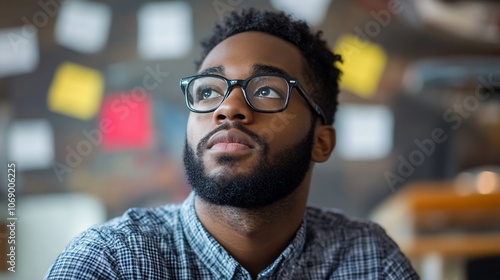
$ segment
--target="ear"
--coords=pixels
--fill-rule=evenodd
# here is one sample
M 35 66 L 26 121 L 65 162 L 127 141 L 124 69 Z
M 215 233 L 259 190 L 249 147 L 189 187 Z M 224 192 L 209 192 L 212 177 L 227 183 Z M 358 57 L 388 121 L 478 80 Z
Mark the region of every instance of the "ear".
M 328 160 L 335 146 L 336 142 L 336 135 L 335 130 L 332 126 L 326 125 L 320 125 L 322 124 L 316 126 L 315 131 L 315 135 L 311 159 L 315 162 L 324 162 Z

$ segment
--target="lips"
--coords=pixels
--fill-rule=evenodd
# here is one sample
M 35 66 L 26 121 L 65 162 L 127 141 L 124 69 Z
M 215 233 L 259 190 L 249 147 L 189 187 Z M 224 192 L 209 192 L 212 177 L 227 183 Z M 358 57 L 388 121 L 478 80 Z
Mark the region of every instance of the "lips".
M 251 138 L 244 133 L 237 130 L 223 130 L 225 131 L 220 131 L 214 134 L 209 140 L 207 144 L 207 149 L 215 151 L 236 151 L 252 149 L 256 146 L 255 145 Z

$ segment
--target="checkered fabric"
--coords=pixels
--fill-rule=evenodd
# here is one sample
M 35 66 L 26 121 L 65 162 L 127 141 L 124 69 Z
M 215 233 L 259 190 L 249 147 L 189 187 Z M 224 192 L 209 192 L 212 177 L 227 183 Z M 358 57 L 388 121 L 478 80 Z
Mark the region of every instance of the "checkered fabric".
M 46 279 L 242 279 L 252 279 L 249 273 L 234 259 L 225 250 L 204 228 L 198 219 L 194 207 L 194 193 L 181 204 L 171 205 L 155 208 L 129 210 L 122 216 L 89 229 L 73 240 L 59 256 L 48 272 Z M 277 259 L 258 275 L 258 279 L 419 279 L 406 257 L 401 253 L 397 245 L 389 238 L 381 227 L 371 222 L 349 218 L 336 210 L 308 207 L 303 221 L 293 240 Z

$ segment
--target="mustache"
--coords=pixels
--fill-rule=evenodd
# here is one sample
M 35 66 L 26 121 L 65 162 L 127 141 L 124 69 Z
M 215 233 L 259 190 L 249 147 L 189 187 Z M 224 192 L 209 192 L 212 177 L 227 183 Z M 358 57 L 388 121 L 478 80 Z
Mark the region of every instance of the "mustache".
M 264 138 L 251 131 L 239 123 L 223 123 L 223 124 L 214 129 L 201 139 L 197 146 L 197 154 L 199 157 L 201 156 L 203 147 L 207 144 L 210 138 L 216 133 L 223 130 L 236 129 L 244 133 L 250 137 L 257 143 L 261 146 L 266 153 L 269 148 L 269 146 L 267 142 L 266 142 Z

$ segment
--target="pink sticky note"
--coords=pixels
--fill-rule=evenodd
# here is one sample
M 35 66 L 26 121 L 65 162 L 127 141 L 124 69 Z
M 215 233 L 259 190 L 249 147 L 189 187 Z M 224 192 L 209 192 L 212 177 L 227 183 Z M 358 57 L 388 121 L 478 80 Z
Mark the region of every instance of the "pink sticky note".
M 151 100 L 147 92 L 134 91 L 105 96 L 101 109 L 99 117 L 100 119 L 99 123 L 106 123 L 107 129 L 103 133 L 102 150 L 109 151 L 113 150 L 134 149 L 142 149 L 150 147 L 152 143 L 153 136 L 151 118 L 152 120 Z

